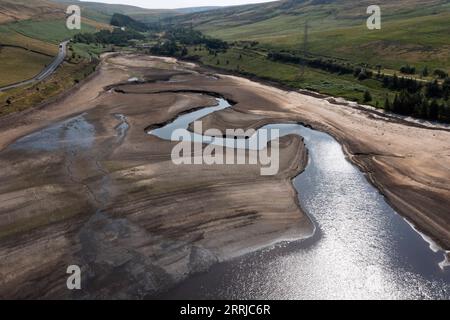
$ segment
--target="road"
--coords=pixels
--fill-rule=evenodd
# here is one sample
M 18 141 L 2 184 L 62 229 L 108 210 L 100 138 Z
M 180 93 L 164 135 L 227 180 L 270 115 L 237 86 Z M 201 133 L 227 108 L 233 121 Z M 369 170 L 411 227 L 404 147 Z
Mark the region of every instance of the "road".
M 64 60 L 66 56 L 67 48 L 67 43 L 70 41 L 68 40 L 60 43 L 59 50 L 58 54 L 52 62 L 47 66 L 38 74 L 34 77 L 28 80 L 22 81 L 17 83 L 2 87 L 0 87 L 0 92 L 4 91 L 25 85 L 34 83 L 39 82 L 43 80 L 52 74 L 60 65 Z

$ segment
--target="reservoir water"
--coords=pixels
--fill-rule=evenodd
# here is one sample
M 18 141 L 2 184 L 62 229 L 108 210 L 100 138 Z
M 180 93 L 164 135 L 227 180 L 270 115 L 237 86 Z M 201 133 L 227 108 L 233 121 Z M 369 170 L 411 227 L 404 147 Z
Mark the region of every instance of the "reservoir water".
M 293 180 L 302 208 L 316 224 L 316 230 L 313 236 L 306 240 L 280 244 L 215 265 L 207 272 L 193 276 L 159 297 L 171 299 L 391 299 L 450 299 L 450 271 L 442 250 L 427 241 L 427 237 L 419 233 L 387 204 L 384 198 L 367 180 L 364 174 L 347 160 L 340 145 L 329 135 L 295 124 L 272 124 L 261 129 L 278 129 L 281 135 L 296 134 L 304 138 L 309 154 L 309 162 L 305 171 Z M 164 139 L 170 139 L 171 131 L 181 128 L 186 129 L 190 123 L 208 114 L 230 106 L 224 99 L 218 99 L 218 106 L 198 110 L 181 116 L 165 127 L 148 132 Z M 201 137 L 192 133 L 192 140 L 200 141 Z M 213 142 L 228 145 L 228 139 Z

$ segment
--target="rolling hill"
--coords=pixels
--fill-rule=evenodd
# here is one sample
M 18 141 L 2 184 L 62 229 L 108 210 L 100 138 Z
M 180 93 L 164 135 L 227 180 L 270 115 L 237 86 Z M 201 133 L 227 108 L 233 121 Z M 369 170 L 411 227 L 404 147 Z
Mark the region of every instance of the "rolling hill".
M 29 2 L 31 1 L 19 0 L 2 0 L 0 3 L 0 24 L 17 21 L 36 18 L 43 19 L 53 17 L 61 17 L 64 13 L 64 8 L 60 6 L 56 5 L 52 2 L 44 0 Z
M 82 15 L 100 22 L 108 23 L 114 13 L 117 13 L 129 16 L 133 18 L 139 17 L 139 20 L 146 22 L 158 21 L 158 17 L 167 17 L 174 13 L 170 10 L 158 10 L 146 9 L 128 5 L 99 3 L 95 2 L 89 2 L 74 0 L 51 0 L 54 2 L 66 6 L 70 4 L 75 4 L 81 7 Z
M 425 1 L 415 0 L 381 0 L 376 3 L 381 6 L 382 22 L 382 30 L 368 30 L 366 26 L 366 8 L 374 2 L 370 0 L 283 0 L 268 3 L 238 6 L 189 14 L 175 17 L 171 22 L 187 25 L 192 25 L 197 29 L 211 36 L 230 41 L 242 40 L 259 42 L 262 48 L 270 49 L 301 51 L 303 46 L 305 23 L 309 25 L 308 49 L 311 54 L 362 63 L 367 62 L 374 65 L 381 64 L 387 68 L 397 69 L 404 63 L 416 64 L 419 68 L 424 66 L 450 69 L 450 5 L 448 0 L 429 0 Z
M 66 5 L 46 0 L 0 0 L 0 75 L 0 86 L 6 86 L 10 84 L 30 79 L 42 71 L 44 67 L 52 62 L 59 49 L 59 43 L 64 40 L 70 38 L 81 31 L 66 29 Z M 35 105 L 71 87 L 77 81 L 93 71 L 92 56 L 101 49 L 91 45 L 87 48 L 71 46 L 66 62 L 51 76 L 38 84 L 29 84 L 0 93 L 0 115 L 25 109 Z M 100 29 L 111 29 L 110 25 L 97 19 L 90 18 L 85 14 L 82 19 L 82 32 L 93 32 Z M 99 15 L 96 13 L 89 13 L 94 17 Z
M 69 30 L 65 27 L 66 13 L 67 6 L 62 4 L 46 0 L 35 0 L 31 2 L 23 0 L 0 0 L 0 44 L 17 45 L 17 46 L 30 47 L 34 50 L 52 54 L 55 52 L 54 47 L 61 41 L 80 31 L 74 30 Z M 104 23 L 86 16 L 82 18 L 82 29 L 88 32 L 106 28 L 110 28 L 109 23 Z M 50 46 L 54 49 L 49 50 Z
M 200 12 L 204 12 L 218 8 L 213 6 L 185 8 L 172 10 L 156 9 L 147 9 L 129 5 L 100 3 L 96 2 L 90 2 L 75 0 L 51 0 L 64 5 L 75 4 L 79 6 L 88 18 L 102 22 L 109 23 L 112 15 L 116 13 L 129 16 L 134 19 L 147 23 L 156 22 L 161 19 L 173 17 L 185 14 Z
M 58 51 L 58 44 L 65 39 L 71 38 L 75 34 L 81 31 L 77 30 L 68 30 L 65 25 L 67 5 L 78 4 L 82 11 L 82 27 L 81 32 L 93 32 L 100 29 L 111 29 L 110 23 L 113 14 L 121 14 L 140 19 L 145 22 L 152 22 L 157 21 L 161 18 L 165 18 L 183 14 L 208 10 L 214 8 L 189 8 L 178 11 L 174 10 L 154 10 L 125 5 L 115 5 L 92 2 L 82 2 L 75 0 L 0 0 L 0 61 L 4 62 L 0 69 L 1 74 L 10 74 L 10 70 L 15 70 L 15 76 L 0 78 L 0 85 L 4 85 L 30 78 L 45 66 Z
M 32 1 L 18 0 L 0 0 L 0 60 L 2 63 L 0 66 L 0 73 L 3 75 L 0 80 L 1 86 L 17 82 L 31 78 L 40 72 L 46 65 L 50 63 L 58 51 L 58 46 L 60 42 L 79 32 L 78 30 L 68 30 L 65 25 L 66 13 L 66 6 L 53 2 L 45 0 L 36 0 Z M 109 28 L 110 26 L 104 23 L 87 18 L 82 18 L 82 30 L 86 32 L 92 32 L 99 29 Z

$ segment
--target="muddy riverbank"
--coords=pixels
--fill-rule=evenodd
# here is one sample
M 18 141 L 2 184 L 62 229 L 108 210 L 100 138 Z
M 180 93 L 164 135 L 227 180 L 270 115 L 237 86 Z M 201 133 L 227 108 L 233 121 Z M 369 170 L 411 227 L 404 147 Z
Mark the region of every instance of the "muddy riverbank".
M 108 89 L 83 106 L 82 113 L 71 117 L 65 117 L 67 110 L 62 111 L 54 123 L 17 139 L 0 153 L 0 163 L 11 170 L 1 172 L 0 179 L 5 182 L 0 189 L 2 223 L 0 225 L 0 269 L 3 276 L 0 281 L 0 295 L 4 297 L 35 298 L 143 298 L 175 284 L 194 273 L 205 270 L 213 264 L 266 246 L 278 241 L 303 238 L 311 234 L 313 225 L 301 211 L 291 181 L 306 165 L 306 150 L 301 139 L 294 137 L 287 137 L 281 140 L 280 153 L 282 159 L 278 176 L 261 177 L 259 165 L 218 166 L 175 166 L 171 160 L 171 151 L 175 144 L 147 135 L 145 129 L 152 125 L 167 122 L 184 112 L 216 104 L 215 98 L 203 94 L 187 92 L 138 95 L 125 95 Z M 72 264 L 81 265 L 83 276 L 83 292 L 70 292 L 65 288 L 66 268 Z M 165 72 L 180 73 L 169 63 Z M 152 69 L 141 72 L 150 78 Z M 132 68 L 127 76 L 135 75 L 136 70 Z M 79 99 L 85 103 L 85 97 L 81 93 Z M 116 68 L 108 65 L 108 70 Z
M 331 134 L 342 144 L 348 157 L 362 169 L 396 209 L 446 249 L 450 248 L 450 144 L 450 133 L 410 126 L 376 117 L 366 111 L 334 104 L 319 98 L 285 91 L 237 77 L 206 74 L 194 65 L 168 59 L 119 54 L 104 57 L 97 75 L 55 104 L 1 122 L 0 149 L 0 165 L 8 170 L 1 170 L 0 203 L 0 296 L 26 298 L 142 298 L 147 297 L 215 264 L 282 240 L 303 238 L 311 234 L 313 226 L 302 210 L 291 182 L 306 166 L 307 150 L 299 136 L 287 136 L 282 139 L 280 172 L 274 177 L 261 177 L 259 166 L 175 166 L 169 158 L 175 143 L 146 135 L 146 130 L 153 125 L 161 125 L 186 112 L 213 105 L 216 100 L 205 92 L 237 103 L 232 107 L 209 115 L 203 119 L 203 129 L 257 128 L 270 123 L 301 122 Z M 66 288 L 66 267 L 71 264 L 80 264 L 84 275 L 82 292 L 69 292 Z

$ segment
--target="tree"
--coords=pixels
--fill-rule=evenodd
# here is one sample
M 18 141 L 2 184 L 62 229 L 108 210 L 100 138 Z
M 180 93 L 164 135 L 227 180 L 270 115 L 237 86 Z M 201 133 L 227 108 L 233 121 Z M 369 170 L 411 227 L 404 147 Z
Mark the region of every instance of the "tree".
M 367 89 L 364 94 L 364 95 L 363 99 L 365 103 L 366 102 L 372 101 L 372 97 L 369 91 Z
M 386 98 L 384 104 L 384 109 L 386 112 L 390 112 L 391 110 L 391 105 L 388 97 L 386 95 Z
M 407 66 L 403 66 L 400 68 L 400 72 L 406 74 L 415 74 L 415 67 L 409 66 L 411 65 L 405 65 Z
M 390 89 L 397 90 L 398 90 L 399 86 L 399 80 L 397 74 L 394 74 L 393 78 L 392 76 L 392 82 L 390 88 Z
M 439 117 L 440 121 L 447 122 L 445 123 L 450 123 L 450 105 L 448 102 L 445 106 L 445 104 L 442 104 L 442 106 L 439 112 Z
M 439 110 L 439 105 L 435 99 L 433 99 L 430 105 L 429 110 L 429 116 L 430 120 L 438 120 Z
M 362 69 L 358 76 L 357 75 L 358 80 L 362 81 L 363 80 L 367 79 L 369 76 L 369 75 L 366 69 Z
M 423 99 L 422 104 L 421 102 L 419 117 L 425 119 L 429 118 L 428 117 L 428 113 L 429 105 L 427 99 Z
M 427 97 L 432 98 L 440 98 L 442 94 L 441 89 L 437 80 L 432 81 L 434 82 L 428 82 L 426 85 L 426 93 Z
M 392 111 L 395 113 L 399 113 L 399 99 L 397 94 L 395 94 L 394 99 L 392 105 Z
M 429 72 L 427 66 L 425 66 L 422 70 L 421 74 L 423 77 L 427 77 L 429 74 Z
M 381 77 L 381 72 L 382 66 L 378 64 L 376 67 L 377 71 L 377 76 L 378 78 Z
M 111 19 L 110 24 L 117 27 L 127 27 L 135 30 L 140 32 L 144 32 L 149 30 L 149 27 L 144 23 L 138 21 L 128 16 L 122 14 L 114 13 Z
M 387 76 L 383 75 L 383 87 L 388 88 L 390 87 L 390 78 Z
M 442 84 L 442 86 L 443 96 L 444 100 L 449 100 L 450 94 L 450 78 L 448 77 L 447 77 Z
M 433 73 L 436 76 L 441 79 L 443 79 L 447 77 L 449 75 L 446 72 L 440 69 L 435 69 Z

